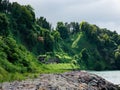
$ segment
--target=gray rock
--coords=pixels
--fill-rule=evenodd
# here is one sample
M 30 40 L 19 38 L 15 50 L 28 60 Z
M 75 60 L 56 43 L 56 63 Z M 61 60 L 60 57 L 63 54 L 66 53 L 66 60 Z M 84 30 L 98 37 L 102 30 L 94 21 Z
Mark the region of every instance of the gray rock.
M 0 85 L 0 90 L 120 90 L 117 85 L 115 85 L 96 75 L 87 73 L 88 72 L 82 71 L 75 71 L 71 72 L 67 72 L 62 74 L 43 74 L 38 77 L 39 78 L 34 79 L 30 79 L 23 81 L 16 81 L 9 83 L 8 82 L 2 83 Z

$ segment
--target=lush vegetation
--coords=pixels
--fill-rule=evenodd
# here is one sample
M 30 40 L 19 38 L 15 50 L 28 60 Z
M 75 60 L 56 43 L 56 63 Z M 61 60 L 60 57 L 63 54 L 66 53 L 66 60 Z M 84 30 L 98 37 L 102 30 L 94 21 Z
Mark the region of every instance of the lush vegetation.
M 115 32 L 110 31 L 105 28 L 104 29 L 97 27 L 99 26 L 89 24 L 89 23 L 83 21 L 82 23 L 74 22 L 68 23 L 58 22 L 56 27 L 57 28 L 53 29 L 50 23 L 44 17 L 36 18 L 35 16 L 34 9 L 29 5 L 21 5 L 16 2 L 11 3 L 7 0 L 0 0 L 0 81 L 13 80 L 17 79 L 19 80 L 23 79 L 28 76 L 33 77 L 33 75 L 35 78 L 38 73 L 49 73 L 62 72 L 75 69 L 79 69 L 100 70 L 115 70 L 120 69 L 120 35 L 119 35 L 114 31 Z

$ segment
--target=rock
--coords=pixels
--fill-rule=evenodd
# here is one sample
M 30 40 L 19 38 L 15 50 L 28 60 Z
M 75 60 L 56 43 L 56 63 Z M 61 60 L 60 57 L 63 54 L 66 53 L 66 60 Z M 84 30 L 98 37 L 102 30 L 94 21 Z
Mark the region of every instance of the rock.
M 2 83 L 0 85 L 0 90 L 120 90 L 120 89 L 119 85 L 115 85 L 107 81 L 101 77 L 97 76 L 98 75 L 88 73 L 84 71 L 75 71 L 71 72 L 67 72 L 62 74 L 43 74 L 38 77 L 39 78 L 34 79 L 30 79 L 23 81 L 20 82 L 16 81 L 9 83 L 8 82 Z

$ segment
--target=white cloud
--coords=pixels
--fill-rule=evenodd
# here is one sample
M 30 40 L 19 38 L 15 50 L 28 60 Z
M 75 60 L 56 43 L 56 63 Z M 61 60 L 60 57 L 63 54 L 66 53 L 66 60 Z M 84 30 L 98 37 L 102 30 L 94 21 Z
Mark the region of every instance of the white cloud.
M 112 30 L 116 30 L 120 33 L 120 15 L 120 4 L 119 6 L 120 1 L 118 0 L 18 0 L 9 0 L 12 1 L 16 1 L 22 4 L 28 4 L 32 5 L 35 10 L 37 17 L 42 16 L 46 17 L 48 20 L 49 21 L 54 24 L 58 21 L 64 21 L 64 22 L 68 21 L 68 22 L 72 21 L 76 21 L 81 22 L 83 20 L 85 20 L 91 23 L 96 23 L 94 24 L 98 25 L 102 27 L 105 27 Z

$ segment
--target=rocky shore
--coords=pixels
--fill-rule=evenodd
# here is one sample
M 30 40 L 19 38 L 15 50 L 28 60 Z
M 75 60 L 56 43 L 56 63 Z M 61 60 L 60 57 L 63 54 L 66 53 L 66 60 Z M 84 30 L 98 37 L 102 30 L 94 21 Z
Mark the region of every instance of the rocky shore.
M 30 79 L 23 81 L 18 81 L 1 83 L 0 86 L 0 90 L 120 90 L 120 88 L 118 86 L 111 83 L 107 81 L 101 77 L 97 76 L 98 75 L 87 73 L 89 72 L 81 71 L 75 71 L 71 72 L 67 72 L 62 74 L 43 74 L 38 77 L 39 78 L 34 79 Z

